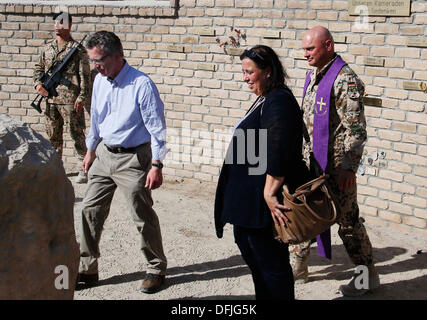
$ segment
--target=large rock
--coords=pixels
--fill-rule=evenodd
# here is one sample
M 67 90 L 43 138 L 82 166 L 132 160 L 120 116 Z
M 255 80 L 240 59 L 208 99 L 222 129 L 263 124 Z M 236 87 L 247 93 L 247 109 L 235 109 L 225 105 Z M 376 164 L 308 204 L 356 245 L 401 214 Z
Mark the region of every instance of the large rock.
M 73 299 L 79 260 L 79 251 L 74 228 L 73 209 L 75 197 L 73 187 L 66 174 L 59 156 L 47 140 L 26 125 L 0 113 L 0 299 Z

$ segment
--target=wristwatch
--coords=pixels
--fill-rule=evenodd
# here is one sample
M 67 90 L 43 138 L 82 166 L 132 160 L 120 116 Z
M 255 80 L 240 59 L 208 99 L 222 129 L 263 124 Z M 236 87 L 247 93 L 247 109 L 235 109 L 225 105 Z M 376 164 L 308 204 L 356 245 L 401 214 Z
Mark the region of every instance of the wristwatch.
M 160 169 L 164 168 L 163 167 L 163 163 L 159 162 L 160 163 L 152 163 L 152 166 L 156 167 Z

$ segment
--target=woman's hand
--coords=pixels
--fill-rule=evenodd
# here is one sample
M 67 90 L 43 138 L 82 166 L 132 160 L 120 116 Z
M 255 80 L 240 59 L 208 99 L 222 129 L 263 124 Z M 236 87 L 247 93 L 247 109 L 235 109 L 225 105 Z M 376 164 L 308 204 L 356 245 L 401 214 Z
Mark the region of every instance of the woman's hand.
M 279 203 L 276 195 L 278 191 L 283 185 L 284 177 L 275 177 L 267 174 L 266 179 L 264 190 L 264 198 L 270 210 L 272 218 L 275 224 L 279 224 L 283 226 L 288 220 L 286 215 L 282 212 L 291 209 Z
M 287 221 L 288 223 L 288 217 L 287 219 L 286 215 L 282 212 L 291 209 L 279 203 L 276 196 L 272 196 L 264 193 L 264 198 L 270 210 L 272 218 L 275 223 L 275 224 L 279 224 L 283 226 Z

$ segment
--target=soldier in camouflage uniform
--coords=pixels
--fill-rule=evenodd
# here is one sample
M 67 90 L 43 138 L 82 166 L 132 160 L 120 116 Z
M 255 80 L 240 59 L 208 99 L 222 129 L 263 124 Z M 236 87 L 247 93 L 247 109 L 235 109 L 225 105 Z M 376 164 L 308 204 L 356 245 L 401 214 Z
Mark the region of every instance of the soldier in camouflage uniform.
M 372 247 L 362 220 L 359 216 L 359 210 L 357 202 L 356 173 L 362 155 L 364 144 L 367 138 L 363 101 L 364 91 L 364 84 L 349 66 L 345 65 L 340 71 L 333 84 L 332 91 L 330 97 L 328 159 L 326 171 L 330 176 L 328 180 L 334 198 L 340 213 L 337 222 L 339 226 L 338 232 L 351 259 L 354 264 L 368 266 L 369 274 L 369 289 L 373 289 L 379 285 L 379 278 L 373 264 Z M 334 50 L 333 38 L 327 29 L 322 27 L 314 27 L 304 35 L 302 45 L 309 65 L 317 68 L 311 74 L 311 78 L 302 105 L 304 121 L 310 138 L 310 142 L 304 141 L 303 150 L 304 158 L 308 166 L 313 167 L 310 163 L 310 153 L 312 149 L 314 113 L 317 89 L 321 80 L 337 56 Z M 310 251 L 310 241 L 289 247 L 292 256 L 295 280 L 307 282 L 308 270 L 306 261 Z M 369 290 L 355 288 L 355 276 L 348 285 L 340 286 L 340 290 L 344 295 L 351 296 L 361 295 Z
M 45 119 L 46 131 L 51 143 L 59 154 L 62 156 L 63 144 L 63 126 L 65 121 L 71 136 L 80 161 L 82 161 L 86 153 L 84 108 L 90 100 L 90 68 L 86 49 L 80 45 L 78 51 L 73 57 L 61 75 L 72 83 L 69 88 L 60 83 L 57 88 L 58 97 L 48 97 L 46 103 Z M 43 96 L 47 97 L 48 93 L 42 85 L 39 77 L 50 68 L 52 64 L 56 64 L 67 55 L 72 48 L 79 44 L 72 39 L 70 32 L 72 24 L 72 17 L 67 13 L 61 12 L 53 16 L 56 37 L 45 45 L 36 64 L 34 72 L 33 78 L 37 92 Z M 75 182 L 82 183 L 87 182 L 87 175 L 81 170 Z

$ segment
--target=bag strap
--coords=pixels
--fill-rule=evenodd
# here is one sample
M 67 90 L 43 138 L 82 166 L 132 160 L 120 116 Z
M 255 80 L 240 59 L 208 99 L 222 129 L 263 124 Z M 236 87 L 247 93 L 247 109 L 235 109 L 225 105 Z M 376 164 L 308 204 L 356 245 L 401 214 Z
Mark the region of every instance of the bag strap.
M 324 222 L 328 222 L 328 223 L 332 222 L 336 219 L 337 215 L 337 210 L 334 202 L 325 184 L 321 185 L 320 186 L 321 190 L 325 195 L 327 198 L 331 200 L 330 203 L 332 207 L 333 215 L 330 219 L 326 219 L 320 216 L 307 205 L 305 194 L 306 193 L 311 193 L 311 191 L 307 190 L 305 192 L 301 192 L 297 195 L 296 193 L 292 195 L 291 195 L 287 193 L 283 192 L 283 196 L 290 202 L 296 205 L 298 204 L 294 203 L 294 202 L 296 198 L 300 201 L 301 201 L 300 206 L 304 206 L 311 214 L 319 220 Z M 297 197 L 297 196 L 301 196 L 302 197 Z M 322 181 L 321 184 L 323 183 Z

